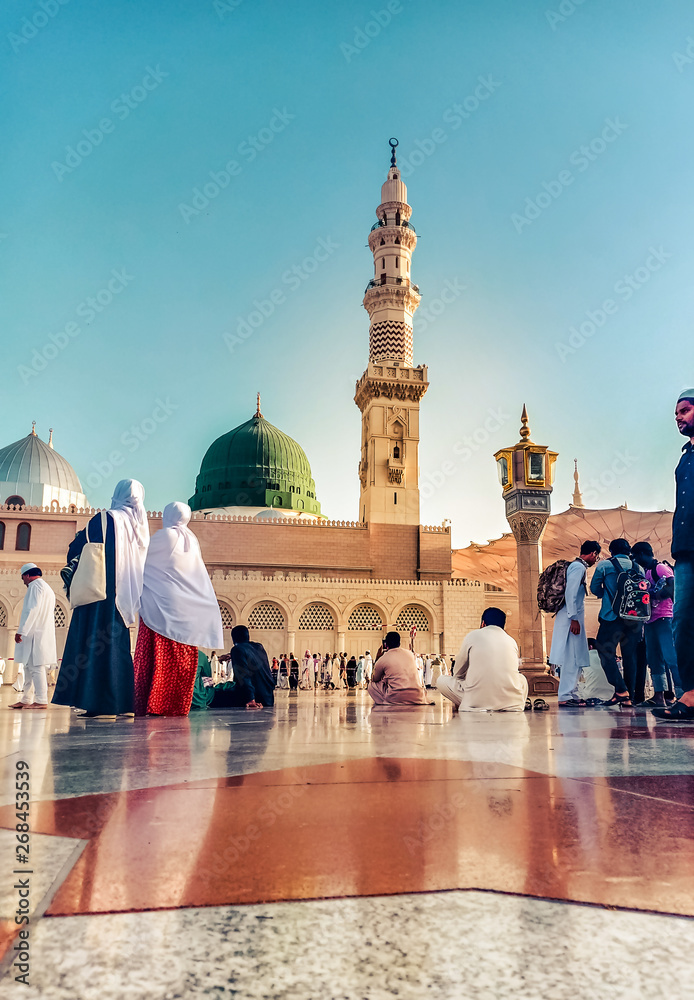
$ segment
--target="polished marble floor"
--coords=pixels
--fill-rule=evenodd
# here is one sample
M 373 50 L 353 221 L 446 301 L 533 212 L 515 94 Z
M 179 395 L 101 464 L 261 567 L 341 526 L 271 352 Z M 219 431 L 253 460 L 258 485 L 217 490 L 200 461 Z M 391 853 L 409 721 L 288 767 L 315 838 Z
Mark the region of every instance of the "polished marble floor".
M 10 690 L 0 689 L 0 854 L 5 874 L 0 890 L 0 948 L 5 954 L 3 996 L 172 998 L 193 996 L 379 999 L 383 997 L 691 997 L 688 962 L 694 938 L 694 726 L 659 723 L 642 710 L 603 709 L 517 714 L 453 715 L 437 694 L 431 707 L 375 711 L 365 693 L 279 692 L 274 711 L 194 713 L 189 719 L 85 720 L 59 707 L 43 713 L 9 712 Z M 31 985 L 12 982 L 15 944 L 14 775 L 17 760 L 28 761 L 31 778 Z

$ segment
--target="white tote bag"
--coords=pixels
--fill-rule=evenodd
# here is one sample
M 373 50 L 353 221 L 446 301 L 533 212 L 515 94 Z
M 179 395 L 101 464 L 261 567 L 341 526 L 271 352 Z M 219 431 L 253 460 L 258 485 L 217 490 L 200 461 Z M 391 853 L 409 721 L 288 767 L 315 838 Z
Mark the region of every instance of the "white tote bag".
M 74 608 L 104 600 L 106 596 L 105 540 L 106 536 L 107 518 L 106 511 L 101 511 L 102 542 L 89 541 L 89 523 L 87 527 L 87 541 L 80 554 L 79 561 L 70 585 L 70 605 Z

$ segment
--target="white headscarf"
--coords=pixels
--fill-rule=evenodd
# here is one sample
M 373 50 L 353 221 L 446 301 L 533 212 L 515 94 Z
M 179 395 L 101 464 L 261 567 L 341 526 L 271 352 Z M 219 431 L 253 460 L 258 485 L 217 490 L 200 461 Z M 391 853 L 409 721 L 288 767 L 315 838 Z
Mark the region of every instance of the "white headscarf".
M 144 488 L 140 482 L 128 479 L 120 481 L 115 488 L 111 503 L 110 515 L 113 519 L 115 531 L 116 575 L 116 606 L 127 628 L 134 625 L 138 614 L 142 589 L 144 564 L 149 542 L 149 527 L 144 502 Z
M 163 512 L 163 528 L 153 535 L 145 563 L 141 610 L 142 618 L 148 627 L 160 635 L 184 644 L 214 649 L 224 648 L 221 615 L 216 595 L 202 557 L 198 540 L 187 526 L 191 516 L 191 509 L 186 503 L 174 502 L 167 505 Z

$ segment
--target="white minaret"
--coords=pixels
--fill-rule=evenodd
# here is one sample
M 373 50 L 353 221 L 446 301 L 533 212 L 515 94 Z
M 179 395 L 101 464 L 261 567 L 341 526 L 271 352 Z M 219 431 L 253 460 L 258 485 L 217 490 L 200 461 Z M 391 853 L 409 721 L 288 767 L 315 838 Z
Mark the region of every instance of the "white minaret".
M 420 524 L 418 477 L 419 401 L 428 387 L 426 366 L 413 366 L 413 315 L 420 302 L 419 289 L 411 282 L 411 259 L 418 238 L 409 220 L 412 211 L 407 201 L 407 190 L 396 163 L 397 140 L 391 139 L 391 165 L 381 191 L 381 203 L 376 210 L 378 222 L 370 230 L 369 245 L 374 257 L 374 277 L 368 284 L 363 303 L 370 317 L 370 343 L 368 368 L 356 386 L 355 400 L 362 413 L 362 450 L 359 472 L 361 486 L 359 518 L 368 522 Z

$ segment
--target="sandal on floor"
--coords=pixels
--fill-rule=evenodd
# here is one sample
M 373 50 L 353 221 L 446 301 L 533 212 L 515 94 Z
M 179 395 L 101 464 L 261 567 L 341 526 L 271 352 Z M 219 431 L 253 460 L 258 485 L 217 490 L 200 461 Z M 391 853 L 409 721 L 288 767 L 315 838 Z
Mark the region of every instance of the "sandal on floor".
M 593 697 L 586 699 L 585 703 L 586 707 L 594 707 L 602 705 L 602 700 L 598 698 Z
M 621 696 L 619 696 L 615 693 L 611 699 L 607 701 L 603 701 L 601 704 L 606 707 L 611 707 L 617 705 L 621 705 L 629 708 L 633 707 L 630 696 L 628 694 Z
M 685 705 L 679 701 L 668 707 L 660 707 L 652 709 L 652 714 L 663 721 L 694 722 L 694 708 Z
M 658 707 L 663 708 L 668 707 L 655 701 L 653 698 L 651 698 L 639 703 L 638 702 L 636 707 L 644 707 L 649 708 Z
M 564 702 L 558 702 L 558 708 L 575 708 L 586 707 L 586 702 L 582 700 L 571 700 Z
M 536 698 L 533 704 L 533 709 L 536 711 L 548 711 L 549 707 L 548 703 L 542 698 Z
M 527 698 L 525 702 L 524 711 L 528 711 L 532 710 L 532 704 L 529 698 Z

